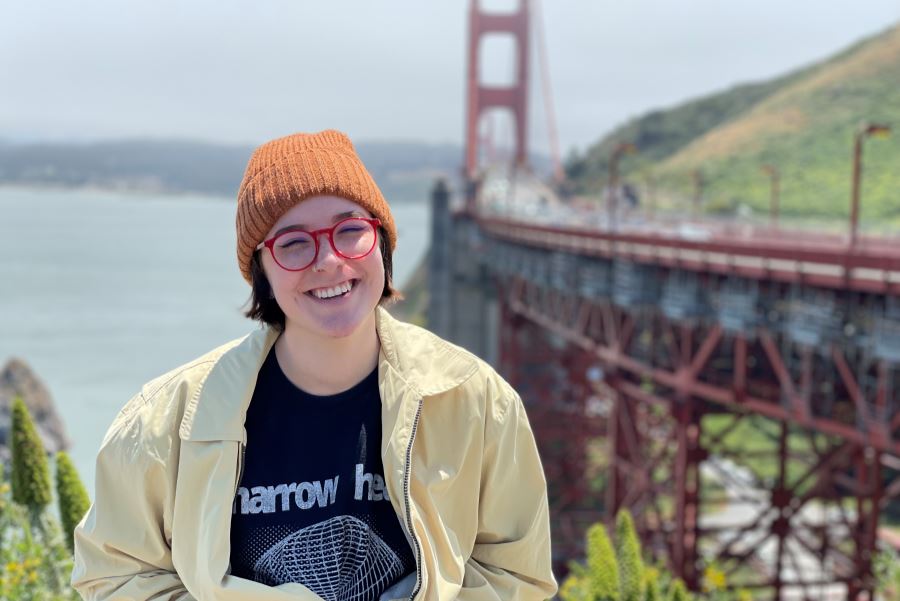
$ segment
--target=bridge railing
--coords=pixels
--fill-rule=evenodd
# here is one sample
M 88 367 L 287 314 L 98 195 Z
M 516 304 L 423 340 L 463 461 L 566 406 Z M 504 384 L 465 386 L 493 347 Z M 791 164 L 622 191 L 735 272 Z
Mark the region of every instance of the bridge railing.
M 715 273 L 864 292 L 900 294 L 900 244 L 888 238 L 864 238 L 851 248 L 842 236 L 824 234 L 818 235 L 729 224 L 698 226 L 683 223 L 673 227 L 657 224 L 606 231 L 588 227 L 545 225 L 482 214 L 475 218 L 485 232 L 502 239 L 522 244 L 608 258 L 623 258 L 637 263 L 658 265 L 693 271 Z

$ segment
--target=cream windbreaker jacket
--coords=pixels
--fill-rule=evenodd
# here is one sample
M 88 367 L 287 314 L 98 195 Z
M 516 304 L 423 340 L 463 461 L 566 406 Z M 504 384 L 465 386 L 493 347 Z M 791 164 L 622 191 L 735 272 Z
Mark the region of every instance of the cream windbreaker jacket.
M 413 598 L 432 601 L 542 600 L 555 595 L 556 585 L 551 569 L 549 522 L 545 479 L 529 425 L 518 394 L 481 359 L 417 326 L 400 322 L 378 306 L 375 319 L 381 344 L 377 375 L 382 402 L 382 459 L 390 500 L 406 532 L 418 565 Z M 246 438 L 243 422 L 261 364 L 278 336 L 275 330 L 255 331 L 149 383 L 120 411 L 106 435 L 97 458 L 95 502 L 75 531 L 75 566 L 71 582 L 85 599 L 159 599 L 235 601 L 309 601 L 321 599 L 299 583 L 272 587 L 229 575 L 230 523 Z

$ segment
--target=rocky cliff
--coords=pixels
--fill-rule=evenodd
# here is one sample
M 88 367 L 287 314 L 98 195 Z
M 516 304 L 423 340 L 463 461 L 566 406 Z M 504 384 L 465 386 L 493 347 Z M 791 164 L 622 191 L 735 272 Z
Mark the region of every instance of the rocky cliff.
M 50 453 L 68 449 L 70 445 L 66 432 L 48 389 L 24 361 L 14 358 L 9 360 L 0 372 L 0 461 L 7 462 L 10 457 L 11 404 L 15 397 L 21 397 L 28 408 L 46 449 Z

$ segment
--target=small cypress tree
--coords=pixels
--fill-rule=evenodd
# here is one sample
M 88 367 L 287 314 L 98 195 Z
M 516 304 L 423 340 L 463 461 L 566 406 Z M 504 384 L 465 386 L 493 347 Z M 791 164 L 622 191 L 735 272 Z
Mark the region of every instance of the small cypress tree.
M 619 580 L 617 560 L 610 540 L 603 524 L 599 523 L 589 527 L 587 534 L 587 564 L 590 581 L 591 598 L 595 601 L 619 601 Z
M 12 472 L 11 477 L 13 500 L 28 508 L 34 520 L 52 500 L 50 475 L 46 452 L 28 411 L 21 398 L 17 397 L 13 400 L 12 411 Z
M 616 516 L 616 532 L 615 543 L 619 569 L 620 601 L 641 601 L 644 576 L 644 567 L 641 555 L 641 548 L 630 512 L 621 509 Z
M 681 580 L 674 580 L 670 586 L 668 599 L 671 601 L 690 601 L 690 596 Z
M 644 592 L 643 601 L 662 601 L 659 585 L 657 572 L 653 569 L 647 569 L 645 573 Z
M 90 501 L 86 490 L 80 479 L 76 469 L 67 453 L 61 451 L 56 454 L 56 488 L 62 525 L 66 542 L 70 551 L 74 553 L 74 529 L 88 510 L 90 505 Z

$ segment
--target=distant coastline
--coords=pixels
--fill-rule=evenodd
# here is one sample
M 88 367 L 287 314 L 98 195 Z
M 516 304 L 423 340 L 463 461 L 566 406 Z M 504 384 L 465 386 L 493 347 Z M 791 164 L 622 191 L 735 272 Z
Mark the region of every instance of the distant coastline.
M 200 142 L 173 140 L 123 140 L 94 142 L 85 144 L 64 143 L 0 144 L 0 186 L 57 190 L 81 190 L 124 194 L 173 195 L 199 195 L 217 198 L 234 198 L 253 147 L 247 146 L 227 146 Z M 433 181 L 439 177 L 452 177 L 457 171 L 462 155 L 461 147 L 450 144 L 430 144 L 410 142 L 358 143 L 360 155 L 387 197 L 393 201 L 426 201 Z
M 46 192 L 71 193 L 90 196 L 105 195 L 118 200 L 126 199 L 138 199 L 143 196 L 151 200 L 158 200 L 164 198 L 175 200 L 180 198 L 192 200 L 205 200 L 219 202 L 236 202 L 236 192 L 229 194 L 194 191 L 163 190 L 135 187 L 123 187 L 117 188 L 99 185 L 85 185 L 79 186 L 48 182 L 22 184 L 24 183 L 9 183 L 0 181 L 0 191 L 7 192 L 19 192 L 23 193 L 36 192 L 42 193 Z M 389 184 L 380 186 L 384 194 L 389 198 L 391 203 L 399 203 L 403 204 L 423 202 L 429 199 L 428 191 L 435 181 L 424 176 L 420 183 L 422 194 L 410 195 L 407 189 L 401 189 L 401 194 L 396 193 L 397 188 Z M 436 174 L 435 179 L 442 175 Z

